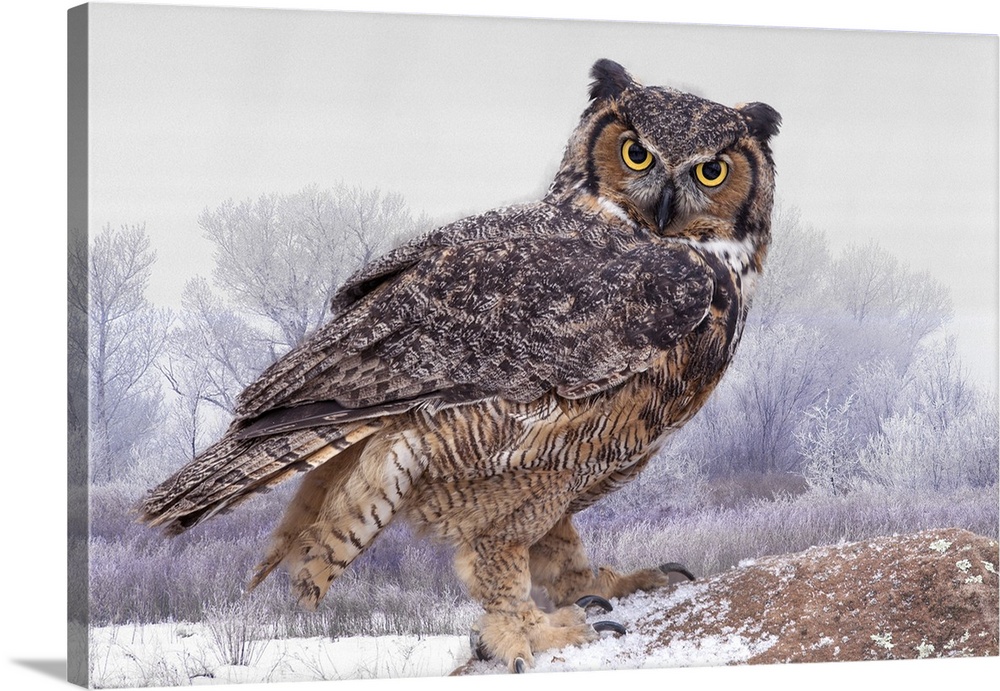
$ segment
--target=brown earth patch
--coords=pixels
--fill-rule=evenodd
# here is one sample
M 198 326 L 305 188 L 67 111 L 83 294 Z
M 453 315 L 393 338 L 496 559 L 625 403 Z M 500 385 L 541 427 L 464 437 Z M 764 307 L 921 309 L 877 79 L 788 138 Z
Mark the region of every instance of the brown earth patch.
M 627 639 L 609 650 L 608 642 L 592 644 L 590 649 L 565 649 L 541 664 L 544 670 L 581 669 L 580 663 L 562 665 L 566 658 L 604 655 L 600 668 L 710 664 L 752 664 L 994 656 L 1000 654 L 998 630 L 1000 623 L 1000 558 L 997 541 L 960 529 L 939 529 L 813 548 L 797 554 L 761 558 L 743 563 L 737 568 L 696 582 L 646 594 L 639 594 L 616 602 L 614 615 L 628 627 Z M 494 665 L 480 663 L 465 666 L 457 673 L 487 673 Z
M 796 555 L 760 559 L 707 580 L 709 587 L 692 601 L 678 605 L 664 615 L 669 619 L 683 618 L 685 607 L 695 606 L 704 611 L 704 599 L 714 599 L 722 605 L 713 618 L 692 618 L 660 635 L 652 645 L 670 645 L 673 639 L 695 636 L 718 636 L 735 630 L 746 636 L 774 636 L 774 644 L 748 659 L 747 663 L 806 662 L 998 655 L 998 542 L 959 529 L 944 529 L 812 549 Z

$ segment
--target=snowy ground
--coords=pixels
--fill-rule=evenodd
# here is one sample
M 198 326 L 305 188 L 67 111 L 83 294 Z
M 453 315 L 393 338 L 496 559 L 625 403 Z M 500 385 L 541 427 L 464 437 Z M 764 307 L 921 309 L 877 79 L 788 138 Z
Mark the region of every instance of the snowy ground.
M 412 636 L 359 637 L 335 640 L 320 638 L 261 641 L 245 649 L 248 665 L 228 665 L 219 643 L 207 626 L 199 624 L 159 624 L 155 625 L 94 628 L 92 632 L 93 686 L 103 688 L 258 682 L 445 676 L 468 662 L 471 655 L 467 636 L 435 636 L 419 638 Z M 597 618 L 615 619 L 633 632 L 620 638 L 605 632 L 600 640 L 584 648 L 573 648 L 537 653 L 535 671 L 558 671 L 717 665 L 743 662 L 769 643 L 751 642 L 737 631 L 665 647 L 654 645 L 657 633 L 645 625 L 641 633 L 635 626 L 663 612 L 663 608 L 697 599 L 704 587 L 698 584 L 683 584 L 666 597 L 637 594 L 621 602 L 613 600 L 615 611 Z M 475 662 L 465 671 L 476 675 L 507 672 L 501 664 Z
M 359 637 L 335 640 L 319 638 L 261 641 L 249 651 L 249 665 L 226 665 L 219 645 L 208 628 L 199 624 L 157 624 L 153 625 L 94 628 L 91 633 L 92 686 L 100 688 L 189 685 L 237 683 L 436 676 L 446 675 L 468 660 L 470 652 L 467 638 L 456 636 L 405 636 Z
M 997 656 L 1000 644 L 998 622 L 997 541 L 961 529 L 940 529 L 809 549 L 797 554 L 747 560 L 734 569 L 691 583 L 611 601 L 614 611 L 589 618 L 617 620 L 629 631 L 621 637 L 606 631 L 599 640 L 585 646 L 536 653 L 533 672 L 580 671 L 718 666 L 745 663 L 827 662 L 938 657 Z M 472 661 L 468 636 L 397 636 L 276 640 L 247 636 L 247 622 L 237 616 L 203 625 L 169 624 L 93 629 L 91 639 L 93 687 L 175 686 L 195 684 L 446 676 L 461 667 L 464 674 L 482 675 L 507 672 L 503 663 Z
M 589 645 L 536 653 L 533 672 L 570 671 L 592 671 L 614 669 L 649 669 L 739 664 L 770 648 L 775 639 L 760 633 L 750 622 L 746 625 L 754 630 L 731 628 L 720 634 L 703 634 L 693 638 L 676 640 L 666 647 L 659 642 L 665 630 L 683 623 L 680 619 L 665 617 L 664 613 L 683 605 L 687 606 L 684 618 L 697 618 L 700 623 L 709 625 L 726 611 L 726 601 L 714 602 L 708 597 L 709 585 L 699 583 L 683 583 L 667 594 L 637 593 L 623 600 L 613 599 L 614 610 L 608 615 L 591 616 L 589 620 L 610 619 L 622 623 L 630 633 L 619 637 L 609 632 L 603 633 L 601 639 Z M 470 663 L 464 672 L 472 674 L 506 673 L 506 668 L 491 662 L 477 662 Z

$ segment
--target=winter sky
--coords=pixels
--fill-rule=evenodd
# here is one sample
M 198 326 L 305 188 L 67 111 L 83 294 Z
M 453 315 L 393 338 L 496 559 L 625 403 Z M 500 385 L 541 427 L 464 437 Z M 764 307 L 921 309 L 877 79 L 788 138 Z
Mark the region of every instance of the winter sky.
M 834 249 L 875 239 L 913 269 L 926 269 L 951 288 L 957 315 L 949 328 L 958 336 L 963 362 L 978 382 L 996 388 L 998 344 L 997 39 L 989 36 L 731 27 L 642 23 L 414 16 L 327 12 L 94 4 L 90 15 L 90 227 L 144 222 L 158 255 L 149 296 L 155 303 L 176 306 L 188 278 L 211 273 L 211 245 L 201 237 L 197 215 L 224 202 L 342 182 L 401 193 L 413 211 L 443 222 L 500 205 L 539 198 L 555 171 L 566 139 L 586 104 L 589 66 L 601 56 L 618 60 L 643 83 L 675 86 L 721 102 L 766 101 L 781 113 L 785 124 L 774 143 L 780 204 L 799 207 L 803 221 L 825 232 Z

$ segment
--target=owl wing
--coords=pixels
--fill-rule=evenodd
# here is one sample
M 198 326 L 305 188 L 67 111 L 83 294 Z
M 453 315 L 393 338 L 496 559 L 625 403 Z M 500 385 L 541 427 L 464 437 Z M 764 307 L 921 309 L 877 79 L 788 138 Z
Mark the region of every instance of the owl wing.
M 432 410 L 496 397 L 525 403 L 553 390 L 570 399 L 586 396 L 615 385 L 649 366 L 656 356 L 675 345 L 705 319 L 716 283 L 711 269 L 688 247 L 651 239 L 621 238 L 605 232 L 548 237 L 521 235 L 404 249 L 394 267 L 390 261 L 349 283 L 337 317 L 270 368 L 242 395 L 236 416 L 243 427 L 240 436 L 260 436 L 314 425 L 370 418 L 423 406 Z

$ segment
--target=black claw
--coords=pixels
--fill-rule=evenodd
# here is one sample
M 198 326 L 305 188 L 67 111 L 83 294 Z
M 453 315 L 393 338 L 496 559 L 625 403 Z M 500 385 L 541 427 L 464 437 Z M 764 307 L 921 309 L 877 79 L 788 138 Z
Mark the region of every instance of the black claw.
M 605 598 L 595 595 L 590 595 L 579 598 L 576 602 L 576 605 L 584 609 L 593 605 L 599 607 L 606 613 L 612 611 L 613 608 L 610 602 Z
M 679 573 L 691 581 L 695 581 L 695 576 L 685 567 L 682 564 L 672 562 L 666 563 L 659 566 L 660 571 L 666 574 L 675 573 Z
M 519 674 L 523 674 L 525 671 L 525 661 L 520 656 L 514 660 L 514 669 L 515 673 Z
M 625 635 L 627 632 L 626 628 L 621 624 L 617 622 L 608 620 L 598 621 L 592 625 L 597 632 L 610 631 L 618 635 Z
M 477 659 L 480 661 L 485 661 L 490 659 L 490 657 L 487 653 L 478 630 L 474 629 L 470 630 L 469 638 L 470 646 Z

